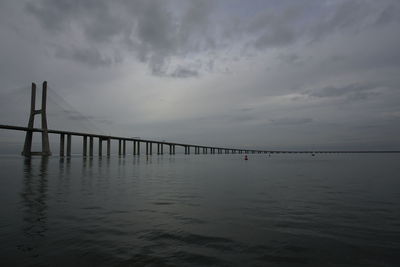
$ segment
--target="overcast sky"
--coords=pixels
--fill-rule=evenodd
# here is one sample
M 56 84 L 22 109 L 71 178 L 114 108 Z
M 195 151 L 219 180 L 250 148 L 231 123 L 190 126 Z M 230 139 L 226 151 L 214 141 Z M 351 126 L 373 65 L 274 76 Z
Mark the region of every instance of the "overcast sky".
M 115 135 L 139 137 L 191 143 L 269 149 L 331 148 L 346 149 L 400 149 L 400 0 L 229 0 L 223 1 L 191 0 L 39 0 L 31 1 L 0 0 L 0 124 L 26 125 L 28 120 L 29 88 L 31 82 L 48 81 L 54 108 L 49 104 L 49 128 L 94 131 Z M 1 143 L 5 143 L 9 137 L 0 129 Z

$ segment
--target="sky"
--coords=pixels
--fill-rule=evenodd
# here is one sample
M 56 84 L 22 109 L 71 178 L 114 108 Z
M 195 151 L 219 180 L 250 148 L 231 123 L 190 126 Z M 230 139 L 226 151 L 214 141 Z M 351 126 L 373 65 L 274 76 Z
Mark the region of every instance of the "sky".
M 51 129 L 79 130 L 121 136 L 149 138 L 176 142 L 263 149 L 400 149 L 400 0 L 213 0 L 20 0 L 1 0 L 0 6 L 0 124 L 26 125 L 28 119 L 30 84 L 48 81 L 49 91 L 48 124 Z M 0 129 L 0 148 L 10 142 L 23 142 Z

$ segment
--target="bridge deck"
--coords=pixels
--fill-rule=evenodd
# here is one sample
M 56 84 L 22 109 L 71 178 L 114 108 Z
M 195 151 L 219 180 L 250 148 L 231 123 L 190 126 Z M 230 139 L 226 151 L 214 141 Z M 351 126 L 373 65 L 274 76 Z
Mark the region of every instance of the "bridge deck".
M 260 153 L 400 153 L 400 151 L 390 150 L 316 150 L 308 150 L 310 151 L 302 150 L 260 150 L 237 148 L 219 147 L 191 144 L 171 142 L 160 141 L 148 139 L 133 138 L 105 135 L 96 134 L 88 133 L 49 129 L 47 132 L 51 134 L 61 134 L 74 136 L 91 137 L 98 138 L 104 140 L 118 140 L 133 141 L 145 143 L 151 143 L 167 145 L 172 145 L 186 147 L 192 147 L 214 149 L 228 150 L 245 151 Z M 31 132 L 43 132 L 43 129 L 35 128 L 31 128 L 19 126 L 9 125 L 0 125 L 0 129 L 4 129 L 20 131 Z

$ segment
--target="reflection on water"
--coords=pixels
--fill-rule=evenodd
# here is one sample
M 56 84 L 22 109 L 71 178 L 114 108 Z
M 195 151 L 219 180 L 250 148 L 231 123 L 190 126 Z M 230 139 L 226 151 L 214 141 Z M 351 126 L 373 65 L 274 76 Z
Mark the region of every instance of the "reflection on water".
M 12 158 L 0 158 L 0 206 L 3 215 L 0 219 L 0 262 L 5 266 L 263 266 L 333 265 L 354 266 L 398 266 L 400 262 L 400 181 L 396 176 L 400 171 L 398 154 L 387 157 L 377 155 L 347 156 L 273 156 L 253 155 L 245 162 L 240 155 L 219 156 L 196 155 L 184 156 L 154 155 L 137 157 L 83 157 L 61 158 L 54 157 Z
M 22 231 L 25 238 L 22 244 L 18 247 L 21 251 L 26 252 L 32 257 L 37 257 L 38 253 L 37 249 L 42 241 L 48 228 L 47 218 L 48 206 L 47 202 L 48 184 L 47 177 L 48 161 L 49 161 L 48 157 L 41 157 L 40 160 L 39 168 L 37 169 L 33 166 L 31 158 L 25 158 L 23 162 L 24 175 L 23 182 L 23 189 L 21 193 L 21 198 L 23 206 L 23 226 Z

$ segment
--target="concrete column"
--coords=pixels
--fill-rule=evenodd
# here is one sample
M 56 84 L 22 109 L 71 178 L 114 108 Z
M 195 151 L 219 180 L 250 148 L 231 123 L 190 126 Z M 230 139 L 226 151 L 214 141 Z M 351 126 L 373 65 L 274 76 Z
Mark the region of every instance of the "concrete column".
M 87 155 L 87 136 L 83 136 L 83 146 L 82 151 L 83 149 L 82 153 L 85 158 Z
M 161 155 L 165 154 L 164 153 L 164 148 L 163 150 L 164 144 L 162 143 L 160 144 L 161 148 Z
M 175 151 L 176 146 L 174 144 L 173 147 L 173 154 L 175 155 L 176 152 Z
M 151 156 L 152 154 L 152 147 L 153 143 L 151 142 L 150 141 L 149 146 L 150 152 L 149 150 Z
M 70 157 L 71 155 L 71 136 L 69 133 L 67 136 L 67 156 Z
M 140 155 L 140 145 L 141 145 L 139 140 L 138 142 L 137 140 L 137 155 Z
M 161 152 L 160 151 L 160 143 L 157 143 L 157 153 L 159 156 Z
M 101 156 L 102 156 L 102 140 L 99 136 L 98 140 L 99 144 L 98 149 L 98 155 Z
M 43 131 L 42 134 L 42 155 L 46 155 L 47 156 L 51 155 L 49 142 L 48 133 L 46 109 L 47 109 L 46 105 L 47 101 L 47 81 L 44 81 L 42 87 L 42 94 L 41 113 L 41 127 Z
M 172 155 L 173 153 L 173 149 L 171 144 L 169 144 L 169 154 Z
M 28 124 L 28 128 L 33 128 L 34 124 L 35 106 L 36 106 L 35 102 L 36 96 L 36 84 L 34 83 L 32 83 L 31 94 L 31 104 L 30 115 Z M 30 156 L 31 154 L 31 148 L 32 144 L 33 132 L 31 131 L 26 131 L 26 134 L 24 146 L 22 153 L 22 155 L 26 156 Z
M 122 140 L 120 139 L 118 139 L 118 155 L 121 155 L 122 153 Z
M 64 134 L 60 134 L 60 156 L 63 157 L 64 157 L 64 151 L 65 143 L 64 145 L 65 141 L 65 136 Z
M 133 155 L 136 155 L 136 141 L 133 141 Z
M 150 154 L 149 153 L 149 144 L 150 143 L 146 142 L 146 155 Z
M 110 155 L 110 151 L 111 153 L 110 149 L 111 151 L 111 141 L 109 137 L 107 140 L 107 155 L 109 158 Z
M 126 140 L 123 140 L 123 154 L 125 157 L 126 153 Z
M 92 135 L 89 139 L 89 156 L 92 157 L 93 155 L 93 140 L 94 142 Z

